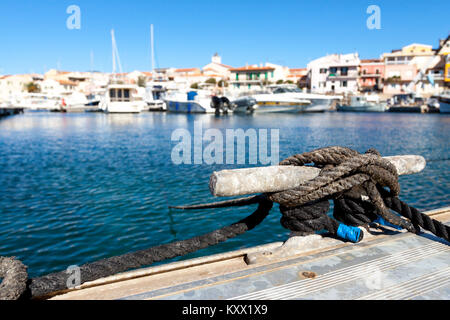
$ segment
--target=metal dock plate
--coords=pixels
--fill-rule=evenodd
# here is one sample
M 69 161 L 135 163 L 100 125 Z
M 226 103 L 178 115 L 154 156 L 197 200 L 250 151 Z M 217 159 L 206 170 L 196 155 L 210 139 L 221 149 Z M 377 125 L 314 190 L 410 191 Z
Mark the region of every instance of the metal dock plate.
M 236 300 L 307 299 L 331 299 L 335 300 L 350 299 L 431 299 L 450 300 L 450 247 L 447 242 L 427 233 L 419 235 L 403 232 L 389 231 L 380 235 L 372 236 L 358 244 L 344 243 L 337 244 L 336 240 L 330 239 L 330 245 L 308 253 L 299 254 L 249 265 L 245 263 L 243 255 L 231 256 L 225 259 L 174 270 L 78 290 L 56 297 L 56 299 L 112 299 L 219 300 L 225 299 Z M 433 218 L 449 223 L 450 219 L 450 209 L 437 213 Z M 169 283 L 164 277 L 173 279 Z

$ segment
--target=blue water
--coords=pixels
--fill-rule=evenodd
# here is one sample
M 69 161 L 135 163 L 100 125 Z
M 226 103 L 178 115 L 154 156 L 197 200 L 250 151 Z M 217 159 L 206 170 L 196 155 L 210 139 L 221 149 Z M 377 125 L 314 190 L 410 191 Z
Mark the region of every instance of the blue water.
M 332 145 L 348 146 L 362 152 L 371 147 L 378 149 L 383 155 L 416 154 L 424 156 L 428 161 L 426 169 L 420 174 L 401 177 L 401 199 L 422 210 L 449 206 L 450 175 L 448 170 L 450 162 L 450 116 L 437 114 L 369 114 L 335 113 L 296 115 L 267 115 L 216 117 L 209 115 L 180 115 L 157 113 L 132 115 L 25 113 L 0 120 L 0 256 L 16 256 L 28 265 L 30 276 L 36 276 L 92 261 L 198 235 L 235 222 L 252 212 L 251 207 L 188 211 L 170 210 L 167 206 L 202 202 L 214 200 L 207 187 L 211 171 L 227 168 L 237 168 L 243 165 L 174 165 L 171 160 L 171 150 L 177 143 L 171 141 L 171 133 L 178 128 L 186 128 L 192 132 L 195 120 L 202 120 L 204 128 L 232 129 L 263 128 L 280 130 L 280 159 L 317 148 Z M 290 233 L 279 224 L 280 212 L 276 207 L 261 225 L 244 235 L 188 256 L 190 258 L 272 242 L 285 240 Z

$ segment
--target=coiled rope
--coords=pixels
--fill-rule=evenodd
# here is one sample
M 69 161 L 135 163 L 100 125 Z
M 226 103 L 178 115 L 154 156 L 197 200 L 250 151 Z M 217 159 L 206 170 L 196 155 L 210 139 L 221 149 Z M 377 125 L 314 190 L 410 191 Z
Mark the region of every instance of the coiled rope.
M 279 165 L 293 165 L 300 166 L 311 164 L 322 169 L 318 176 L 294 189 L 208 204 L 174 207 L 180 209 L 203 209 L 258 204 L 257 209 L 249 216 L 233 224 L 203 235 L 101 260 L 80 266 L 81 283 L 92 281 L 168 259 L 194 252 L 200 249 L 220 243 L 254 228 L 265 219 L 275 202 L 280 204 L 281 217 L 280 222 L 284 227 L 302 236 L 324 230 L 340 238 L 354 242 L 358 242 L 364 237 L 359 226 L 366 226 L 373 222 L 383 222 L 416 233 L 420 232 L 420 228 L 427 230 L 439 237 L 449 241 L 449 227 L 429 217 L 398 199 L 400 190 L 396 168 L 389 161 L 382 159 L 380 154 L 374 149 L 370 149 L 363 155 L 351 149 L 342 147 L 328 147 L 292 156 L 282 161 Z M 0 277 L 4 277 L 0 290 L 0 299 L 37 298 L 45 298 L 67 290 L 67 280 L 69 276 L 65 271 L 53 273 L 27 281 L 26 268 L 20 261 L 0 257 Z M 333 217 L 328 216 L 329 200 L 334 200 Z

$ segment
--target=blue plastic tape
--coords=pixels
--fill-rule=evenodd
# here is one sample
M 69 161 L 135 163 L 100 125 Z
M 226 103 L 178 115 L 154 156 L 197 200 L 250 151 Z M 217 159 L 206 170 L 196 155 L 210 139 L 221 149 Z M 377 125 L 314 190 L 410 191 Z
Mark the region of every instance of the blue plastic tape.
M 398 230 L 402 230 L 402 228 L 401 227 L 390 223 L 385 220 L 380 216 L 375 220 L 373 221 L 381 225 L 388 226 L 394 228 Z
M 337 236 L 341 237 L 342 238 L 353 242 L 356 243 L 360 241 L 361 230 L 357 227 L 348 226 L 343 224 L 340 224 L 337 231 Z

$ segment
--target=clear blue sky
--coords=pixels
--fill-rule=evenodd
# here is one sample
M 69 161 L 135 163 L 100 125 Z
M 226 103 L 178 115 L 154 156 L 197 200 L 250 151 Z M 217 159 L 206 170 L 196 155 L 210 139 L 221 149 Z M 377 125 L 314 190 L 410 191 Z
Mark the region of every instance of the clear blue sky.
M 413 42 L 429 44 L 437 47 L 439 38 L 445 38 L 450 32 L 450 2 L 443 0 L 398 1 L 362 0 L 329 1 L 323 0 L 306 1 L 300 0 L 206 0 L 157 0 L 108 0 L 34 0 L 0 0 L 0 74 L 9 74 L 34 72 L 41 73 L 45 70 L 59 66 L 64 70 L 88 71 L 91 66 L 91 50 L 94 54 L 94 66 L 96 70 L 110 72 L 112 68 L 110 29 L 114 28 L 121 60 L 124 71 L 150 70 L 150 23 L 155 25 L 155 48 L 158 67 L 201 67 L 208 63 L 212 54 L 219 52 L 225 64 L 236 66 L 258 63 L 271 62 L 294 67 L 304 67 L 311 60 L 329 53 L 347 53 L 357 51 L 361 58 L 376 58 L 381 54 Z M 381 30 L 369 30 L 366 26 L 367 15 L 366 10 L 373 3 L 381 8 Z M 81 30 L 66 29 L 67 7 L 74 4 L 81 8 Z

